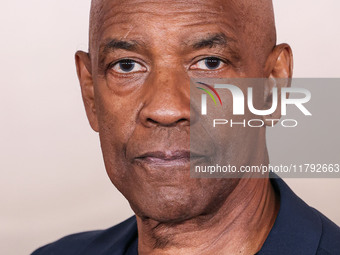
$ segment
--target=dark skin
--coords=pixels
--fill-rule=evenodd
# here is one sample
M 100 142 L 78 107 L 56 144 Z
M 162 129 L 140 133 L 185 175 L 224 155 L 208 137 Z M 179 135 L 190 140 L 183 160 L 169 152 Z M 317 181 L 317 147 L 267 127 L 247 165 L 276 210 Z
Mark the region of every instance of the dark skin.
M 106 170 L 112 182 L 128 200 L 137 217 L 139 242 L 138 247 L 139 254 L 253 254 L 260 250 L 274 222 L 278 209 L 278 199 L 268 179 L 195 179 L 189 177 L 189 159 L 187 153 L 190 149 L 190 129 L 196 118 L 190 112 L 190 78 L 209 77 L 273 77 L 288 78 L 292 76 L 292 54 L 288 44 L 275 45 L 275 31 L 271 1 L 205 1 L 200 0 L 186 1 L 113 1 L 97 0 L 92 3 L 90 27 L 90 53 L 76 52 L 76 62 L 85 108 L 91 127 L 99 133 Z M 268 164 L 268 155 L 265 142 L 265 128 L 248 129 L 240 127 L 221 133 L 216 139 L 227 144 L 230 149 L 225 155 L 215 155 L 215 160 L 227 157 L 229 161 L 247 165 Z M 256 94 L 259 108 L 268 108 L 271 86 L 265 84 Z M 220 60 L 213 70 L 208 68 L 205 60 L 212 57 Z M 213 154 L 212 150 L 207 148 L 194 152 L 203 157 Z M 280 118 L 280 108 L 270 118 Z M 252 118 L 248 111 L 245 117 Z M 243 157 L 238 156 L 241 150 Z

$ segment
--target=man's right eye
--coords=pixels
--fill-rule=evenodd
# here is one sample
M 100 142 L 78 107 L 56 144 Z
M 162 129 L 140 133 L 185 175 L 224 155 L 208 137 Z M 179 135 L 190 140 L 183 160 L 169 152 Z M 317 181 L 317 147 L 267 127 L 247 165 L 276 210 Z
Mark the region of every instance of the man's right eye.
M 123 59 L 119 61 L 112 65 L 111 69 L 116 72 L 119 73 L 124 74 L 140 72 L 146 71 L 146 68 L 137 62 L 131 59 Z

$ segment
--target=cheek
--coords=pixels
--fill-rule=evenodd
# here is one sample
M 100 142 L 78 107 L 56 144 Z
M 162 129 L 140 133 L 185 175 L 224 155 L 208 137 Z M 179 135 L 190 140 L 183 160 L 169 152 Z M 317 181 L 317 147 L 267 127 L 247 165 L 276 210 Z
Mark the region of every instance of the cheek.
M 106 170 L 112 182 L 119 188 L 119 182 L 124 182 L 126 171 L 123 169 L 127 169 L 125 156 L 126 154 L 126 145 L 130 138 L 135 128 L 135 114 L 129 101 L 123 101 L 118 98 L 116 98 L 111 94 L 110 98 L 100 100 L 97 115 L 98 115 L 99 133 L 101 146 Z
M 103 141 L 110 141 L 117 145 L 126 143 L 128 139 L 134 128 L 135 113 L 136 105 L 133 105 L 135 100 L 131 99 L 131 96 L 121 96 L 113 91 L 107 86 L 104 80 L 99 86 L 97 98 L 96 102 L 98 111 L 97 116 L 98 116 L 99 132 L 100 136 Z

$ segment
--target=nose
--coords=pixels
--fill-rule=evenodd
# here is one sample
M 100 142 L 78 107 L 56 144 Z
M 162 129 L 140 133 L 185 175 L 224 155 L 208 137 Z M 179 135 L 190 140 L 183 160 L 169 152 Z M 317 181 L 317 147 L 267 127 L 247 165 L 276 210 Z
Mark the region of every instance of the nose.
M 141 123 L 146 127 L 151 127 L 160 126 L 167 127 L 182 126 L 182 127 L 190 125 L 190 80 L 185 72 L 171 71 L 167 70 L 164 72 L 158 72 L 150 77 L 149 78 L 145 87 L 145 102 L 144 106 L 141 110 L 139 115 Z

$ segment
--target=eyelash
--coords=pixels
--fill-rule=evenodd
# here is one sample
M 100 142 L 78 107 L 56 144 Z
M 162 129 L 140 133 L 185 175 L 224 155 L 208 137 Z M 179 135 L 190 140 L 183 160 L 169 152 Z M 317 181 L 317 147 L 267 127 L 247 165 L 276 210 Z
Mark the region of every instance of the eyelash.
M 116 61 L 112 62 L 108 64 L 105 70 L 106 70 L 106 72 L 113 68 L 114 66 L 123 61 L 130 60 L 135 61 L 133 62 L 139 63 L 139 62 L 129 58 L 122 58 L 124 59 L 120 59 Z
M 124 58 L 113 62 L 109 63 L 105 69 L 105 74 L 107 74 L 109 70 L 110 70 L 116 65 L 123 61 L 129 60 L 137 63 L 140 65 L 145 66 L 145 65 L 140 63 L 140 62 L 130 58 Z M 231 64 L 229 60 L 223 59 L 219 57 L 213 56 L 207 56 L 202 58 L 201 58 L 194 63 L 195 64 L 190 65 L 189 69 L 189 71 L 191 66 L 195 65 L 201 61 L 211 58 L 216 59 L 220 61 L 224 64 L 226 65 L 230 65 Z M 193 69 L 193 70 L 209 72 L 215 72 L 220 70 L 220 68 L 218 69 L 213 69 L 209 70 L 205 69 Z M 121 75 L 128 75 L 131 73 L 125 73 L 127 74 L 121 73 L 118 74 Z

